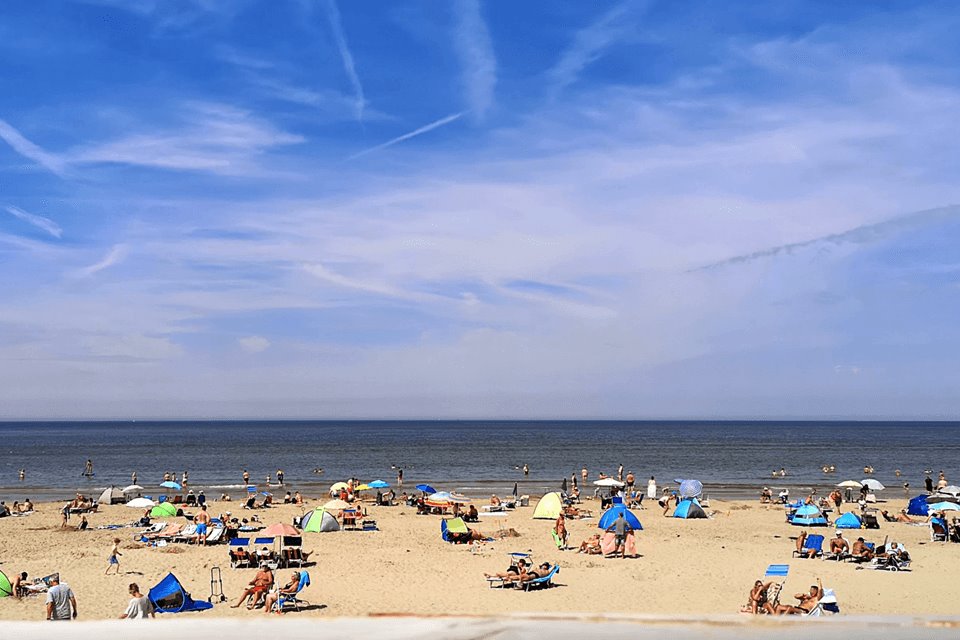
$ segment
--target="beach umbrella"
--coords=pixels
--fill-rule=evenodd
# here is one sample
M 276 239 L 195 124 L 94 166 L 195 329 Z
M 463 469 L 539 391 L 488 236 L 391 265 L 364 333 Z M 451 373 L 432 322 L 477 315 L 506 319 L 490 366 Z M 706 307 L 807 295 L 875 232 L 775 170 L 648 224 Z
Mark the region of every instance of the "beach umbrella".
M 336 499 L 330 501 L 323 505 L 323 509 L 330 511 L 335 511 L 342 510 L 350 508 L 350 504 L 342 500 Z
M 703 487 L 701 482 L 697 480 L 684 480 L 680 485 L 679 491 L 682 498 L 692 498 L 700 496 L 703 490 Z
M 261 495 L 266 496 L 272 496 L 273 494 L 269 492 L 265 491 L 261 492 Z
M 862 480 L 862 484 L 872 491 L 880 491 L 885 489 L 884 485 L 878 481 L 871 478 Z
M 960 511 L 960 505 L 955 503 L 949 502 L 944 501 L 933 504 L 928 505 L 928 511 Z
M 956 496 L 960 495 L 960 487 L 955 485 L 951 485 L 938 490 L 938 493 L 942 493 L 949 494 Z
M 355 491 L 362 491 L 371 489 L 370 485 L 364 483 L 359 485 L 355 487 Z
M 386 482 L 382 480 L 375 480 L 367 484 L 370 488 L 377 489 L 389 488 L 390 485 Z
M 862 484 L 854 480 L 847 480 L 835 485 L 838 488 L 853 488 L 857 489 L 861 488 Z
M 450 493 L 448 498 L 450 502 L 454 502 L 464 504 L 469 503 L 470 499 L 464 495 L 459 493 Z
M 182 490 L 182 486 L 176 482 L 170 481 L 164 481 L 158 486 L 165 488 L 172 489 L 177 491 Z
M 284 523 L 276 523 L 257 533 L 258 536 L 265 537 L 300 536 L 300 531 L 291 525 Z
M 177 510 L 176 506 L 168 502 L 164 502 L 153 507 L 150 514 L 151 517 L 173 517 L 177 515 Z
M 434 494 L 438 492 L 431 486 L 427 484 L 418 484 L 415 488 L 420 491 L 426 494 Z
M 143 508 L 152 507 L 156 505 L 156 503 L 149 499 L 140 497 L 133 499 L 127 502 L 125 506 L 135 508 Z
M 609 487 L 621 487 L 625 486 L 624 483 L 620 482 L 613 478 L 604 478 L 595 481 L 592 483 L 596 486 Z
M 333 484 L 329 490 L 331 493 L 339 491 L 343 489 L 348 489 L 347 483 L 342 481 Z
M 248 485 L 245 490 L 249 493 L 256 493 L 257 491 L 257 487 L 253 485 Z
M 431 506 L 443 506 L 451 504 L 454 500 L 452 495 L 448 492 L 444 491 L 432 494 L 426 498 L 426 503 Z
M 121 490 L 124 493 L 131 493 L 137 491 L 141 491 L 145 488 L 139 485 L 133 484 L 126 487 Z

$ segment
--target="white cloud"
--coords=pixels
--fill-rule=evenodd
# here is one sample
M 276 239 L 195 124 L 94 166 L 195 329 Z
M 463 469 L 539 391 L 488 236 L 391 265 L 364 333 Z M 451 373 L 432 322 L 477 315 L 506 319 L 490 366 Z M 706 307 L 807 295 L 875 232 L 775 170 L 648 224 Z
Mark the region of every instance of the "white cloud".
M 335 0 L 323 0 L 323 5 L 339 51 L 346 76 L 354 92 L 356 120 L 362 122 L 364 118 L 364 110 L 366 102 L 362 85 L 356 70 L 354 59 L 347 42 L 339 10 Z
M 454 48 L 460 61 L 462 72 L 462 82 L 471 114 L 477 118 L 482 120 L 493 103 L 495 86 L 497 81 L 497 65 L 492 43 L 488 29 L 482 15 L 479 0 L 459 0 L 454 3 L 454 10 L 456 22 L 454 32 Z
M 261 336 L 254 335 L 243 337 L 238 339 L 238 343 L 243 350 L 249 353 L 259 353 L 264 351 L 271 346 L 271 342 L 267 339 Z
M 27 212 L 15 206 L 7 206 L 5 211 L 18 218 L 58 239 L 62 237 L 62 228 L 54 221 L 48 218 Z
M 0 137 L 17 153 L 47 169 L 58 176 L 64 176 L 66 172 L 66 165 L 58 155 L 49 153 L 23 136 L 20 132 L 7 122 L 0 118 Z
M 434 130 L 456 121 L 460 119 L 464 114 L 461 112 L 444 117 L 414 130 L 394 138 L 384 143 L 365 149 L 350 156 L 348 159 L 355 159 L 380 150 L 384 149 Z
M 119 263 L 125 259 L 127 254 L 127 246 L 119 244 L 112 247 L 104 257 L 95 263 L 83 268 L 79 269 L 75 272 L 76 276 L 82 278 L 88 278 L 106 269 Z

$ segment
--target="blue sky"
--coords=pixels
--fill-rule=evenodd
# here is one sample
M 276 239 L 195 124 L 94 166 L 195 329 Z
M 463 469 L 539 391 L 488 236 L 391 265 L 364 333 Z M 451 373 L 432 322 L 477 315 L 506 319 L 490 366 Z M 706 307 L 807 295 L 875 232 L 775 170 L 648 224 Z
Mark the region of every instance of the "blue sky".
M 960 126 L 960 11 L 954 3 L 714 2 L 396 2 L 153 0 L 73 0 L 50 4 L 10 0 L 0 29 L 0 418 L 184 417 L 957 417 L 960 296 Z

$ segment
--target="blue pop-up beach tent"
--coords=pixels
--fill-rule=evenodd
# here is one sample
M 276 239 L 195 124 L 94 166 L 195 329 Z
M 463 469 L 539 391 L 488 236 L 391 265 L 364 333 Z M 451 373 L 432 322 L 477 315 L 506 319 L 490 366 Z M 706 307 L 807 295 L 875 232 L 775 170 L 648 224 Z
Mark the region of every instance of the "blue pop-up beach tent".
M 194 601 L 174 574 L 170 573 L 148 592 L 148 597 L 158 613 L 175 613 L 191 611 L 200 611 L 213 608 L 212 604 L 202 601 Z
M 860 529 L 862 526 L 862 521 L 854 512 L 847 512 L 839 517 L 835 522 L 836 529 Z
M 929 514 L 927 498 L 927 494 L 921 494 L 911 499 L 908 504 L 907 512 L 909 515 L 926 516 Z
M 643 530 L 642 526 L 639 520 L 634 513 L 621 504 L 615 504 L 604 512 L 601 517 L 598 524 L 599 528 L 605 530 L 614 524 L 614 523 L 622 512 L 627 523 L 633 530 Z
M 790 521 L 791 525 L 804 526 L 827 526 L 828 522 L 819 508 L 812 504 L 807 504 L 797 509 Z
M 692 498 L 680 500 L 673 514 L 673 517 L 678 518 L 686 519 L 703 518 L 707 518 L 707 515 L 697 500 Z

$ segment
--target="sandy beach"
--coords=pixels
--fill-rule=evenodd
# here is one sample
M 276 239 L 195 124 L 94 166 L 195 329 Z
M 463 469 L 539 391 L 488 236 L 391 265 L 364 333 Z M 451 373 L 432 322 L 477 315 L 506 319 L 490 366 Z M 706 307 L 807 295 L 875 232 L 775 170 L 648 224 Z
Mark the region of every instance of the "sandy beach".
M 825 587 L 835 589 L 844 615 L 943 615 L 956 613 L 960 567 L 960 545 L 930 542 L 929 527 L 884 522 L 880 531 L 861 531 L 867 539 L 882 542 L 885 536 L 906 544 L 914 559 L 911 572 L 860 571 L 852 564 L 790 558 L 799 529 L 785 523 L 782 506 L 712 500 L 710 520 L 685 520 L 663 517 L 656 507 L 637 511 L 645 529 L 637 535 L 640 558 L 612 559 L 557 550 L 550 535 L 552 521 L 531 519 L 534 501 L 502 518 L 482 519 L 478 529 L 494 535 L 500 527 L 515 529 L 520 536 L 483 544 L 478 550 L 441 541 L 438 516 L 417 516 L 413 507 L 366 507 L 381 529 L 376 532 L 346 531 L 304 535 L 304 549 L 313 552 L 308 568 L 314 583 L 303 593 L 313 607 L 290 615 L 331 617 L 394 614 L 496 615 L 511 612 L 582 612 L 673 615 L 736 614 L 752 584 L 770 563 L 789 563 L 791 568 L 784 592 L 789 596 L 822 579 Z M 226 545 L 203 547 L 181 544 L 164 548 L 146 547 L 132 539 L 137 529 L 97 530 L 98 525 L 128 523 L 140 512 L 116 504 L 89 515 L 90 531 L 60 530 L 59 504 L 42 504 L 32 516 L 0 519 L 0 568 L 10 576 L 25 570 L 33 577 L 59 572 L 76 594 L 81 619 L 115 618 L 125 609 L 128 582 L 138 582 L 145 591 L 172 570 L 197 600 L 210 595 L 210 568 L 222 567 L 226 595 L 235 600 L 255 572 L 249 569 L 230 569 Z M 530 551 L 536 560 L 560 563 L 556 588 L 529 593 L 488 588 L 482 574 L 505 570 L 510 551 Z M 0 619 L 43 620 L 43 598 L 0 599 Z M 291 504 L 256 511 L 264 523 L 288 522 L 304 510 Z M 572 546 L 596 531 L 597 517 L 567 522 Z M 122 538 L 121 575 L 103 575 L 113 537 Z M 219 604 L 211 611 L 188 616 L 256 617 L 265 614 Z M 249 516 L 236 502 L 211 503 L 211 513 L 229 511 Z M 901 509 L 906 500 L 890 500 L 883 508 Z M 600 504 L 589 499 L 584 505 L 598 514 Z M 291 570 L 280 569 L 277 579 L 286 582 Z M 834 529 L 818 529 L 829 537 Z

